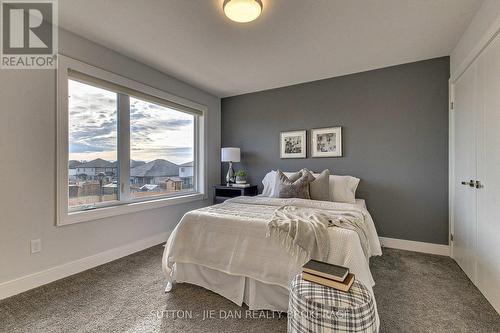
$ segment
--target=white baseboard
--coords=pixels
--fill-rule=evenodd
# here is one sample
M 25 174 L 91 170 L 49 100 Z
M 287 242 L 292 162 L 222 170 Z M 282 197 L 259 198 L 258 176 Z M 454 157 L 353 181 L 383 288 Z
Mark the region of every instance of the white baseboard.
M 115 248 L 84 258 L 57 266 L 12 280 L 0 283 L 0 300 L 49 283 L 95 267 L 123 257 L 148 248 L 164 242 L 168 239 L 169 233 L 165 232 L 154 236 Z M 392 248 L 419 252 L 449 256 L 450 254 L 448 245 L 444 245 L 413 241 L 382 237 L 379 237 L 382 246 Z
M 0 300 L 20 293 L 49 283 L 112 261 L 159 244 L 165 242 L 168 238 L 170 232 L 164 232 L 145 239 L 141 240 L 115 248 L 84 258 L 57 266 L 12 280 L 0 283 Z
M 393 238 L 379 237 L 380 242 L 383 247 L 419 252 L 446 256 L 450 256 L 450 249 L 448 245 L 437 244 L 407 240 L 397 239 Z

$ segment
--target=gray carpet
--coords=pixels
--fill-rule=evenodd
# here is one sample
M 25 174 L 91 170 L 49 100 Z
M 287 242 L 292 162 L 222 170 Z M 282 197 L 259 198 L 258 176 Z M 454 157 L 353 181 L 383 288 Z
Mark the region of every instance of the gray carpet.
M 162 248 L 158 246 L 102 266 L 7 299 L 0 302 L 0 332 L 225 332 L 286 332 L 286 318 L 271 312 L 248 312 L 220 296 L 196 286 L 183 284 L 177 285 L 170 294 L 163 294 L 164 280 L 160 269 Z M 381 321 L 381 332 L 500 332 L 500 317 L 459 268 L 450 258 L 389 249 L 384 249 L 384 256 L 372 260 L 372 272 L 377 283 L 375 290 Z M 229 318 L 221 319 L 221 315 L 230 316 L 241 312 L 242 319 Z M 204 320 L 202 315 L 213 309 L 209 317 Z

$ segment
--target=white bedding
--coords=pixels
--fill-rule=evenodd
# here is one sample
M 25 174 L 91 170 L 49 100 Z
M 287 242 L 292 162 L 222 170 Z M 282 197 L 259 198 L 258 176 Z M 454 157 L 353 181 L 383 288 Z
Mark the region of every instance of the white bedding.
M 168 280 L 172 283 L 175 279 L 175 263 L 194 264 L 232 275 L 247 277 L 264 283 L 289 288 L 289 283 L 301 268 L 300 264 L 272 239 L 266 238 L 267 222 L 276 208 L 285 205 L 291 205 L 329 210 L 349 210 L 361 213 L 369 231 L 368 238 L 370 246 L 368 257 L 364 255 L 358 236 L 354 231 L 338 228 L 329 228 L 328 232 L 331 245 L 331 250 L 327 260 L 328 262 L 348 267 L 370 290 L 374 283 L 369 269 L 368 260 L 370 256 L 381 254 L 381 248 L 373 222 L 366 208 L 362 207 L 362 203 L 350 204 L 298 199 L 284 199 L 261 197 L 240 197 L 229 200 L 222 204 L 208 207 L 188 212 L 174 230 L 166 245 L 163 260 L 163 268 Z

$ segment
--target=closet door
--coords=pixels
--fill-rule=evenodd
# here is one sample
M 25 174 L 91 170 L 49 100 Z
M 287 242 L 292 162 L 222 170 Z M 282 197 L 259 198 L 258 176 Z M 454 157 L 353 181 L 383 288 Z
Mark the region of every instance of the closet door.
M 486 48 L 478 59 L 478 76 L 479 100 L 482 101 L 478 121 L 477 180 L 482 183 L 477 190 L 478 202 L 477 237 L 477 248 L 476 252 L 477 266 L 477 281 L 476 285 L 497 310 L 500 311 L 500 35 Z
M 454 223 L 453 238 L 453 257 L 471 280 L 475 282 L 476 217 L 476 190 L 474 186 L 476 177 L 476 130 L 477 96 L 476 92 L 477 66 L 472 64 L 454 85 L 453 135 L 453 179 L 453 217 Z

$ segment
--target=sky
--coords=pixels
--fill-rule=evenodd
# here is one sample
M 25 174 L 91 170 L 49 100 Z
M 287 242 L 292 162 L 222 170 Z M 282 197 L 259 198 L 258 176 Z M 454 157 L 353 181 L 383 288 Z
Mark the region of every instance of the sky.
M 117 98 L 115 93 L 103 89 L 90 86 L 70 79 L 69 84 L 69 160 L 89 161 L 98 158 L 112 161 L 117 160 Z M 131 155 L 131 159 L 148 162 L 155 159 L 165 159 L 178 164 L 193 161 L 194 125 L 193 127 L 194 116 L 134 98 L 130 96 Z

